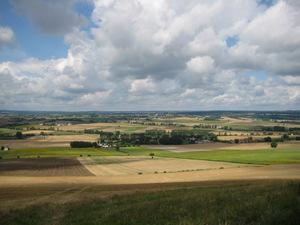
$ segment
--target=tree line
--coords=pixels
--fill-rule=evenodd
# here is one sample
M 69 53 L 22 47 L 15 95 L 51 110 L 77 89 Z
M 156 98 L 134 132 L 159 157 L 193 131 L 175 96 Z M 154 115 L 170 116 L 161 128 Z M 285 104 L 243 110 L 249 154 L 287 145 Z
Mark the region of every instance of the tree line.
M 204 131 L 190 130 L 174 130 L 170 132 L 167 132 L 163 130 L 148 130 L 143 133 L 135 133 L 131 134 L 121 133 L 118 131 L 114 132 L 102 132 L 100 135 L 100 141 L 105 142 L 118 141 L 122 145 L 131 145 L 154 144 L 172 145 L 172 144 L 176 145 L 185 144 L 193 144 L 198 143 L 204 141 L 216 141 L 217 137 L 215 134 Z

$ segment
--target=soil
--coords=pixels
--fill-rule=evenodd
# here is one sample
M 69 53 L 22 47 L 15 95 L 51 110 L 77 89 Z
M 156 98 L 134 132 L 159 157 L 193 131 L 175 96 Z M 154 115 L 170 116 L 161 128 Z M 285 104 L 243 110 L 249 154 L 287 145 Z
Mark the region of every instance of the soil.
M 93 174 L 87 169 L 75 158 L 26 158 L 22 159 L 13 159 L 1 160 L 0 165 L 0 181 L 2 176 L 34 176 L 32 177 L 38 176 L 42 177 L 49 176 L 93 176 Z

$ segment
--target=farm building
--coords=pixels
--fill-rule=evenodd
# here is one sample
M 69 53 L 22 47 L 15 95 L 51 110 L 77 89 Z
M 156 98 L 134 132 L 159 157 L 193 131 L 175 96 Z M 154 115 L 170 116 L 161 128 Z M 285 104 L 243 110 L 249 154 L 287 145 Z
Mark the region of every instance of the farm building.
M 7 151 L 11 149 L 7 146 L 1 146 L 1 150 L 3 151 Z

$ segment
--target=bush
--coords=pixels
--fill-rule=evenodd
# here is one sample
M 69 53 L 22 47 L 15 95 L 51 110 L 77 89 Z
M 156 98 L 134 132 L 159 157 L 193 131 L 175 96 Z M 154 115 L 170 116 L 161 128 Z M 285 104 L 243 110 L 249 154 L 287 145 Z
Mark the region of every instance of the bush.
M 265 137 L 264 140 L 266 142 L 272 142 L 272 138 L 268 136 L 269 137 Z
M 289 140 L 289 135 L 287 134 L 283 134 L 282 136 L 282 140 Z
M 23 136 L 22 132 L 18 131 L 17 131 L 15 136 L 16 136 L 17 139 L 22 139 L 23 137 Z
M 70 147 L 73 148 L 83 148 L 94 147 L 94 143 L 92 142 L 76 141 L 74 141 L 70 143 Z
M 276 148 L 278 146 L 277 142 L 273 141 L 272 143 L 271 141 L 271 146 L 272 148 Z

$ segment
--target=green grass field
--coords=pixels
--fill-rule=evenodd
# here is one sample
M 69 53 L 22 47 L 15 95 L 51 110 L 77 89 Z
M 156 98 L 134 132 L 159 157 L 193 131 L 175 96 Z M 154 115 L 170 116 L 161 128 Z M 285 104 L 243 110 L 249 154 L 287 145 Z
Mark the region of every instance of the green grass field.
M 281 164 L 300 163 L 300 150 L 298 147 L 280 148 L 273 150 L 266 149 L 264 150 L 222 150 L 208 151 L 190 152 L 178 153 L 165 150 L 150 149 L 143 147 L 125 147 L 120 149 L 120 151 L 95 148 L 73 148 L 62 147 L 58 148 L 52 147 L 54 148 L 16 149 L 8 151 L 1 151 L 0 156 L 3 158 L 15 158 L 18 156 L 23 157 L 37 157 L 38 155 L 42 157 L 78 157 L 79 155 L 88 156 L 86 155 L 95 156 L 125 156 L 129 155 L 138 156 L 149 156 L 150 153 L 154 153 L 157 157 L 180 158 L 184 159 L 203 160 L 217 161 L 252 164 L 266 165 L 275 164 Z
M 273 182 L 269 181 L 249 184 L 234 184 L 222 186 L 202 187 L 152 192 L 154 193 L 137 193 L 124 196 L 115 196 L 111 198 L 103 199 L 86 200 L 70 203 L 46 203 L 19 209 L 12 210 L 8 212 L 0 212 L 0 220 L 2 225 L 44 225 L 48 224 L 81 225 L 173 225 L 261 225 L 295 225 L 299 224 L 300 205 L 300 182 Z
M 15 129 L 4 128 L 0 128 L 0 135 L 15 135 L 16 131 Z
M 163 157 L 178 158 L 189 159 L 202 160 L 219 161 L 239 163 L 256 164 L 264 165 L 275 164 L 300 163 L 300 150 L 294 147 L 290 148 L 279 148 L 275 150 L 225 150 L 205 151 L 193 152 L 177 153 L 164 150 L 152 150 L 147 148 L 141 147 L 130 147 L 126 148 L 123 148 L 122 151 L 131 155 L 149 155 L 152 151 L 156 156 Z
M 17 131 L 18 130 L 5 128 L 0 128 L 0 139 L 3 139 L 1 138 L 5 139 L 14 138 Z
M 203 160 L 217 161 L 230 162 L 238 163 L 255 164 L 266 165 L 277 164 L 300 163 L 300 151 L 294 150 L 242 150 L 244 151 L 236 150 L 225 150 L 223 151 L 218 151 L 200 152 L 178 153 L 173 154 L 171 157 L 178 158 L 190 159 Z

